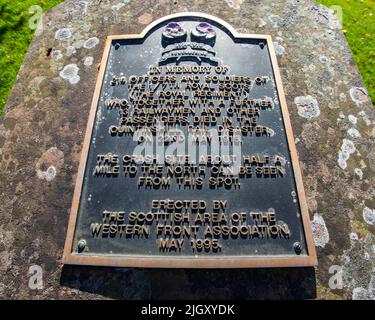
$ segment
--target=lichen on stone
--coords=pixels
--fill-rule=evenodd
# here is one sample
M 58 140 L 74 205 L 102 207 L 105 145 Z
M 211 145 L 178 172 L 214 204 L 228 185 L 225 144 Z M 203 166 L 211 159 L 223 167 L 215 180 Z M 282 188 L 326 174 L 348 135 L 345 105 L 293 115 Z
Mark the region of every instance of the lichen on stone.
M 320 116 L 320 110 L 317 99 L 316 98 L 309 95 L 307 96 L 299 96 L 294 99 L 294 102 L 297 106 L 298 110 L 298 114 L 302 117 L 303 117 L 307 119 L 315 118 Z
M 355 125 L 357 122 L 357 117 L 355 117 L 355 116 L 350 114 L 349 116 L 348 114 L 348 118 L 349 122 L 350 122 Z
M 363 176 L 363 171 L 359 168 L 355 168 L 354 172 L 359 178 L 360 179 L 362 180 Z
M 358 234 L 357 234 L 353 232 L 351 233 L 350 234 L 350 239 L 354 241 L 357 241 L 359 239 Z
M 123 2 L 120 2 L 114 5 L 112 5 L 111 9 L 114 10 L 119 10 L 127 5 Z
M 55 178 L 58 170 L 60 170 L 64 162 L 64 156 L 63 152 L 55 147 L 51 147 L 53 148 L 48 149 L 36 163 L 35 166 L 35 170 L 38 178 L 50 182 Z
M 349 160 L 351 154 L 353 154 L 356 150 L 356 148 L 353 142 L 354 141 L 352 141 L 348 139 L 343 139 L 343 144 L 342 142 L 341 148 L 338 154 L 338 162 L 339 166 L 343 169 L 346 169 L 347 165 L 347 161 Z
M 372 275 L 367 289 L 362 287 L 358 287 L 353 289 L 352 295 L 352 299 L 355 300 L 375 300 L 375 270 L 373 270 L 373 274 Z
M 355 102 L 358 107 L 367 102 L 369 102 L 369 97 L 368 93 L 366 89 L 362 87 L 352 87 L 350 90 L 350 95 L 351 99 Z
M 368 290 L 361 287 L 358 288 L 356 288 L 353 290 L 352 299 L 355 300 L 369 300 Z
M 265 27 L 267 24 L 267 23 L 264 19 L 260 19 L 259 22 L 258 27 L 261 28 Z
M 273 27 L 274 28 L 278 28 L 285 25 L 285 20 L 281 17 L 278 15 L 274 14 L 270 14 L 268 17 L 269 21 L 272 23 Z
M 75 47 L 73 46 L 69 46 L 66 48 L 67 56 L 69 57 L 76 53 L 77 51 Z
M 88 1 L 73 1 L 75 2 L 68 3 L 66 8 L 70 15 L 75 19 L 83 18 L 81 17 L 85 15 L 86 15 L 89 5 Z
M 360 132 L 357 129 L 353 128 L 349 128 L 347 132 L 349 137 L 353 139 L 356 139 L 361 137 L 361 136 Z
M 366 223 L 370 225 L 374 225 L 375 227 L 375 209 L 371 209 L 367 207 L 366 206 L 363 210 L 363 218 Z
M 278 41 L 274 41 L 274 44 L 276 55 L 281 56 L 285 53 L 285 49 Z
M 59 60 L 63 58 L 63 54 L 62 54 L 61 50 L 54 50 L 56 51 L 52 51 L 51 56 L 54 60 Z
M 51 166 L 45 171 L 39 170 L 38 169 L 37 174 L 38 178 L 42 180 L 46 180 L 46 181 L 50 182 L 54 179 L 56 175 L 56 171 L 55 167 Z
M 332 10 L 322 5 L 313 5 L 308 9 L 315 15 L 316 19 L 317 22 L 325 24 L 331 29 L 339 29 L 341 28 L 341 24 Z
M 94 60 L 94 58 L 92 57 L 86 57 L 84 61 L 84 65 L 88 67 L 92 65 Z
M 316 213 L 314 216 L 311 226 L 314 239 L 314 242 L 315 246 L 319 247 L 324 248 L 325 246 L 329 241 L 329 234 L 324 220 L 322 216 Z
M 64 41 L 70 39 L 72 36 L 71 30 L 68 28 L 63 28 L 58 30 L 57 30 L 55 34 L 55 39 Z
M 70 64 L 66 66 L 65 66 L 61 72 L 60 73 L 60 77 L 64 79 L 69 81 L 72 84 L 77 84 L 80 80 L 80 76 L 78 75 L 79 69 L 77 65 L 75 64 Z
M 99 39 L 97 37 L 93 37 L 88 39 L 84 42 L 83 47 L 86 49 L 91 49 L 95 47 L 95 46 L 99 44 Z

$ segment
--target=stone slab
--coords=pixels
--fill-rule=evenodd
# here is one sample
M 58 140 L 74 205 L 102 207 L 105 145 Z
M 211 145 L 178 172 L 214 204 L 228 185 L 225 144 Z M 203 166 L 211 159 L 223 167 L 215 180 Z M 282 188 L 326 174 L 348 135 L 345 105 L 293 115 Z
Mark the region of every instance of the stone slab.
M 45 14 L 40 29 L 34 37 L 13 89 L 0 125 L 0 296 L 4 298 L 63 299 L 83 298 L 154 299 L 179 298 L 204 299 L 263 299 L 310 298 L 327 299 L 374 298 L 375 228 L 374 174 L 375 170 L 375 113 L 339 24 L 332 12 L 310 0 L 264 1 L 185 0 L 135 1 L 94 0 L 90 1 L 66 1 Z M 215 270 L 187 270 L 112 268 L 63 266 L 61 260 L 72 197 L 87 120 L 97 75 L 99 62 L 107 35 L 139 33 L 152 21 L 169 14 L 184 11 L 204 12 L 219 17 L 233 26 L 238 32 L 270 34 L 274 40 L 300 161 L 319 264 L 318 268 Z M 30 289 L 29 280 L 36 264 L 43 272 L 43 289 Z

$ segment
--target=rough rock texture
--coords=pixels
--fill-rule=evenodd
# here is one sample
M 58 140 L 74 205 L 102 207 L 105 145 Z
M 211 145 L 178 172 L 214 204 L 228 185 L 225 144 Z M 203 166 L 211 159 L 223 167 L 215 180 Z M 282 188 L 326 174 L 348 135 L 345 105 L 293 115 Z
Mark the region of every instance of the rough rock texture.
M 73 299 L 88 298 L 206 298 L 210 299 L 231 298 L 299 298 L 368 299 L 375 298 L 375 113 L 344 37 L 332 12 L 310 0 L 231 0 L 172 0 L 123 1 L 93 0 L 89 1 L 67 1 L 43 15 L 42 29 L 33 40 L 16 82 L 0 125 L 0 297 L 44 299 L 55 298 Z M 275 43 L 301 164 L 319 260 L 318 269 L 220 270 L 186 270 L 122 269 L 62 266 L 61 260 L 72 196 L 87 119 L 106 35 L 138 33 L 150 22 L 165 15 L 183 11 L 197 11 L 212 14 L 227 21 L 240 32 L 271 34 Z M 30 289 L 28 271 L 32 265 L 40 265 L 43 271 L 43 289 Z

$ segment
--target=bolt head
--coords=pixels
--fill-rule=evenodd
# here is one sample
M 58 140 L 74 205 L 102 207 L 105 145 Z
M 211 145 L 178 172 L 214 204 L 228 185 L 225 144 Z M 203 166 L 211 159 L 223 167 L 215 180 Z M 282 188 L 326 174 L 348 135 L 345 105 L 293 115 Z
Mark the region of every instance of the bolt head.
M 300 242 L 295 242 L 293 246 L 294 249 L 296 254 L 298 255 L 301 254 L 302 250 L 302 244 L 301 246 Z
M 82 239 L 78 242 L 78 251 L 81 252 L 86 248 L 87 244 L 86 240 Z

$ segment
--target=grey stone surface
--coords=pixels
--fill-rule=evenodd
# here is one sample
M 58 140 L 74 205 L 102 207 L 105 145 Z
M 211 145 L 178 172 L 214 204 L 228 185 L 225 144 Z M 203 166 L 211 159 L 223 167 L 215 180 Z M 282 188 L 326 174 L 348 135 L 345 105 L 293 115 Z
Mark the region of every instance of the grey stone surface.
M 161 0 L 129 1 L 88 0 L 84 1 L 66 1 L 44 15 L 42 28 L 33 39 L 0 123 L 0 297 L 16 299 L 24 298 L 41 299 L 121 298 L 128 299 L 151 298 L 263 299 L 267 298 L 374 299 L 375 235 L 374 217 L 375 203 L 375 113 L 340 27 L 332 12 L 310 0 L 231 0 Z M 244 270 L 187 270 L 125 269 L 62 266 L 61 260 L 73 191 L 87 119 L 106 35 L 140 33 L 147 24 L 160 17 L 181 11 L 195 11 L 211 14 L 225 20 L 240 32 L 270 34 L 274 39 L 298 151 L 319 260 L 319 268 Z M 43 271 L 43 289 L 32 290 L 29 286 L 29 267 L 39 264 Z

